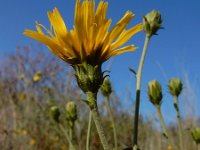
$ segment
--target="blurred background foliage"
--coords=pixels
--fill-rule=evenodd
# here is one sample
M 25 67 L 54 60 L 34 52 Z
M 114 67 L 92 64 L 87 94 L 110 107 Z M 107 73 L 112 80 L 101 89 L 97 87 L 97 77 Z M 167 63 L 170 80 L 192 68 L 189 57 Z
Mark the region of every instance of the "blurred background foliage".
M 73 72 L 70 66 L 54 57 L 54 56 L 44 52 L 41 46 L 36 47 L 30 46 L 17 46 L 15 54 L 10 55 L 2 60 L 0 70 L 0 150 L 64 150 L 68 149 L 68 143 L 62 131 L 60 131 L 50 117 L 49 110 L 51 106 L 58 106 L 61 111 L 61 120 L 62 118 L 64 123 L 66 118 L 64 114 L 66 102 L 73 101 L 77 104 L 78 119 L 75 124 L 73 140 L 77 150 L 81 150 L 85 149 L 87 126 L 89 114 L 87 106 L 80 99 L 84 99 L 84 95 L 78 88 L 74 79 Z M 112 112 L 116 122 L 118 139 L 120 147 L 126 147 L 131 146 L 132 141 L 133 121 L 133 110 L 128 110 L 122 106 L 124 106 L 124 101 L 119 98 L 115 92 L 114 89 L 110 99 Z M 139 145 L 142 150 L 165 150 L 168 146 L 163 136 L 162 135 L 156 115 L 145 117 L 141 114 L 139 126 Z M 194 118 L 191 113 L 182 119 L 184 131 L 184 146 L 186 150 L 192 150 L 196 148 L 192 138 L 190 130 L 195 127 L 200 125 L 200 118 Z M 99 109 L 110 145 L 114 146 L 114 143 L 111 124 L 109 120 L 105 106 L 105 99 L 100 93 L 98 99 Z M 100 141 L 94 125 L 92 126 L 91 145 L 91 150 L 102 150 Z M 178 145 L 177 125 L 168 123 L 169 133 L 173 140 L 172 150 L 176 150 Z M 187 111 L 191 111 L 189 107 Z

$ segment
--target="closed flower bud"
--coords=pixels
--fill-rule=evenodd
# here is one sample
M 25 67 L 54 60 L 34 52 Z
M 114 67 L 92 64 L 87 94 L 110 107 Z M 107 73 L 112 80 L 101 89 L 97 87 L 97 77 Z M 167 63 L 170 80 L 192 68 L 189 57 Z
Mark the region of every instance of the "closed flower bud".
M 25 79 L 25 75 L 23 74 L 22 74 L 18 77 L 20 81 L 21 80 L 24 80 Z
M 156 32 L 161 28 L 162 24 L 161 14 L 157 11 L 156 10 L 152 10 L 152 11 L 145 16 L 144 15 L 143 22 L 143 29 L 146 33 L 149 36 L 156 35 Z
M 59 122 L 60 112 L 59 108 L 56 106 L 52 106 L 50 109 L 50 115 L 54 121 L 58 123 Z
M 149 82 L 148 85 L 148 95 L 150 102 L 154 105 L 158 105 L 158 107 L 161 103 L 162 99 L 163 96 L 162 95 L 162 90 L 161 86 L 158 81 L 154 80 L 153 80 Z
M 193 140 L 197 143 L 195 144 L 200 144 L 200 128 L 195 128 L 192 132 L 192 136 Z
M 169 80 L 169 85 L 168 85 L 170 93 L 174 96 L 177 96 L 177 98 L 180 94 L 182 90 L 183 86 L 182 81 L 180 79 L 176 78 L 173 78 Z
M 112 92 L 112 88 L 110 80 L 107 78 L 105 78 L 103 84 L 102 83 L 100 90 L 101 88 L 102 95 L 106 97 L 107 96 L 109 96 Z
M 76 104 L 73 102 L 71 101 L 67 103 L 66 106 L 67 119 L 71 121 L 75 121 L 77 118 L 77 113 Z

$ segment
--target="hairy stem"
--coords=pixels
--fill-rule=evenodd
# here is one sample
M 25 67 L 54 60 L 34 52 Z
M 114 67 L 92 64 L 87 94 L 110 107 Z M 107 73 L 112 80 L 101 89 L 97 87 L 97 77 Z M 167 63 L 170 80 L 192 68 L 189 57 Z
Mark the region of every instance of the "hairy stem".
M 92 121 L 92 114 L 90 111 L 89 115 L 88 126 L 87 134 L 86 145 L 86 150 L 90 150 L 90 137 L 91 133 Z
M 105 136 L 105 134 L 101 121 L 98 110 L 97 105 L 96 96 L 97 98 L 97 93 L 87 92 L 87 99 L 89 103 L 90 108 L 92 115 L 92 117 L 94 121 L 96 128 L 100 138 L 100 140 L 104 149 L 105 150 L 109 150 L 109 148 L 107 140 Z
M 178 97 L 176 96 L 174 96 L 174 106 L 177 114 L 178 128 L 179 142 L 179 146 L 180 150 L 183 150 L 183 146 L 182 133 L 182 127 L 180 113 L 178 102 Z
M 140 101 L 140 97 L 141 81 L 142 71 L 144 63 L 145 57 L 147 52 L 147 48 L 150 40 L 150 36 L 146 35 L 145 40 L 145 41 L 142 54 L 140 61 L 140 62 L 137 74 L 136 75 L 136 96 L 135 111 L 134 126 L 134 131 L 133 144 L 135 148 L 136 149 L 137 149 L 138 133 L 138 129 L 139 113 Z
M 117 135 L 115 122 L 113 116 L 111 109 L 109 100 L 109 96 L 106 96 L 106 101 L 105 102 L 107 110 L 109 115 L 113 130 L 113 134 L 114 140 L 115 150 L 118 150 L 118 146 Z

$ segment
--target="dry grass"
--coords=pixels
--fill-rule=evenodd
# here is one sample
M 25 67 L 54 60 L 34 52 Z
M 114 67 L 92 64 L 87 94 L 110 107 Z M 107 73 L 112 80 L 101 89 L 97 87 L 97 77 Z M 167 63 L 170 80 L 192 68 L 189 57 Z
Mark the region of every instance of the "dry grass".
M 73 71 L 65 64 L 43 52 L 40 48 L 32 49 L 29 46 L 17 48 L 16 54 L 10 56 L 3 61 L 3 65 L 0 70 L 0 150 L 61 150 L 68 149 L 68 143 L 62 132 L 58 129 L 56 124 L 52 120 L 49 115 L 49 107 L 56 105 L 61 109 L 62 115 L 61 117 L 63 125 L 65 125 L 65 104 L 70 100 L 74 100 L 78 107 L 78 119 L 73 133 L 74 133 L 73 141 L 75 144 L 77 150 L 81 150 L 85 149 L 85 145 L 87 129 L 88 112 L 88 108 L 79 100 L 85 97 L 84 96 L 76 85 L 73 75 Z M 149 118 L 145 119 L 141 116 L 139 128 L 139 144 L 142 150 L 166 150 L 168 145 L 155 125 L 155 119 Z M 132 140 L 133 116 L 121 108 L 121 102 L 114 92 L 111 99 L 113 111 L 117 126 L 119 146 L 124 147 L 131 146 Z M 184 144 L 185 150 L 195 150 L 195 145 L 191 138 L 190 132 L 187 129 L 195 125 L 193 117 L 187 116 L 183 122 L 184 126 Z M 111 125 L 108 119 L 107 114 L 104 108 L 104 100 L 102 96 L 100 96 L 100 110 L 103 120 L 104 125 L 110 145 L 114 145 L 113 141 Z M 102 148 L 96 131 L 93 125 L 91 139 L 91 150 L 102 150 Z M 176 124 L 169 126 L 170 136 L 172 137 L 174 145 L 172 145 L 173 150 L 175 150 L 178 142 Z M 40 72 L 42 76 L 38 82 L 33 81 L 34 73 Z M 192 121 L 194 124 L 187 124 Z

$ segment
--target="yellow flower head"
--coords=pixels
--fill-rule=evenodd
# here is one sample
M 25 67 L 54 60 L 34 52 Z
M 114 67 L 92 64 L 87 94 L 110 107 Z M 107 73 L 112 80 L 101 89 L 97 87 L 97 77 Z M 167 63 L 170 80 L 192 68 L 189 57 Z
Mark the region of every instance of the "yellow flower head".
M 36 140 L 33 138 L 32 137 L 29 141 L 29 145 L 35 145 L 36 144 Z
M 127 11 L 120 21 L 109 31 L 112 20 L 106 18 L 108 3 L 101 0 L 98 5 L 97 9 L 95 10 L 95 0 L 84 0 L 81 2 L 80 0 L 76 0 L 74 26 L 73 30 L 68 31 L 66 27 L 65 23 L 56 7 L 52 12 L 48 12 L 48 17 L 53 28 L 53 32 L 48 30 L 42 25 L 36 22 L 36 27 L 37 31 L 25 30 L 24 35 L 28 36 L 35 39 L 44 44 L 55 54 L 62 59 L 72 65 L 80 64 L 86 62 L 92 65 L 96 65 L 101 64 L 108 59 L 113 56 L 118 55 L 122 53 L 135 50 L 137 48 L 133 45 L 129 45 L 121 48 L 133 35 L 142 30 L 142 26 L 143 25 L 139 24 L 127 30 L 125 29 L 128 24 L 134 16 L 133 12 Z M 43 32 L 44 29 L 47 32 Z
M 36 72 L 33 77 L 33 81 L 36 82 L 37 82 L 41 79 L 42 75 L 41 72 Z

